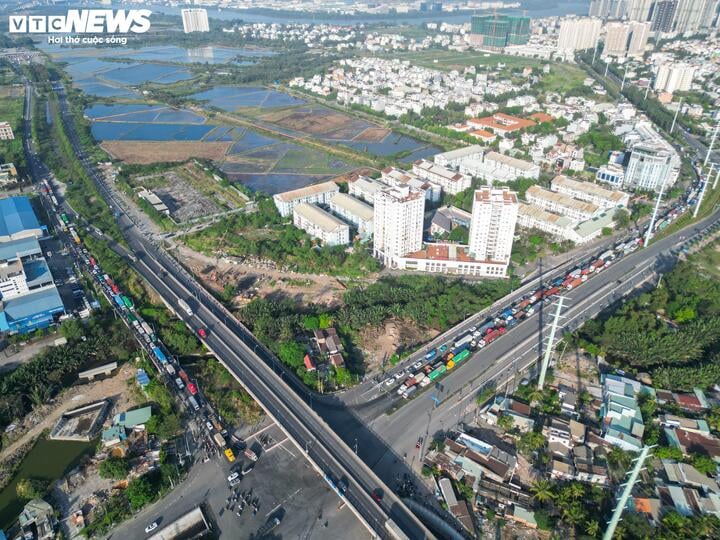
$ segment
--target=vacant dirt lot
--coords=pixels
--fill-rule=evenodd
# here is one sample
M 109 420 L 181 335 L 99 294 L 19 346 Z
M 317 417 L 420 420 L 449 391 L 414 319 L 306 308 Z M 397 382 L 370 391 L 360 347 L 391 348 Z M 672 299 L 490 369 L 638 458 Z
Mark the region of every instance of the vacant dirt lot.
M 105 141 L 100 146 L 113 157 L 131 164 L 149 164 L 159 162 L 179 162 L 194 158 L 217 160 L 223 159 L 228 150 L 231 143 L 227 142 L 170 141 L 164 142 L 132 141 Z
M 359 343 L 361 349 L 365 352 L 366 372 L 371 373 L 378 369 L 382 364 L 384 360 L 388 360 L 392 355 L 430 340 L 437 336 L 437 331 L 420 328 L 415 322 L 394 319 L 386 321 L 381 327 L 369 328 L 362 332 Z
M 279 126 L 314 135 L 322 135 L 339 128 L 346 124 L 350 119 L 346 116 L 339 113 L 331 112 L 327 113 L 310 110 L 300 110 L 291 112 L 283 117 L 277 118 L 273 121 Z
M 390 130 L 384 128 L 376 127 L 366 129 L 355 137 L 353 141 L 360 142 L 380 142 L 386 137 L 390 134 Z

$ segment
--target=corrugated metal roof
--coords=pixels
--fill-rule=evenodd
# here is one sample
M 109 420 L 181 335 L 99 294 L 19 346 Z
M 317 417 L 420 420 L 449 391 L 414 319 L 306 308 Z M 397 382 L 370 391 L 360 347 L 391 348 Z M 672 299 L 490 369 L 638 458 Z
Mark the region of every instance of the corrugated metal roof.
M 41 252 L 41 248 L 37 239 L 33 237 L 29 238 L 24 238 L 0 243 L 0 261 L 5 261 L 24 256 L 37 254 Z
M 44 313 L 53 313 L 61 311 L 64 309 L 62 301 L 56 287 L 54 285 L 38 291 L 8 299 L 4 303 L 3 309 L 1 312 L 8 322 L 17 321 L 35 316 Z
M 12 197 L 4 199 L 0 199 L 0 237 L 7 236 L 12 236 L 27 230 L 39 229 L 40 225 L 33 211 L 32 207 L 28 198 L 22 196 L 20 197 Z

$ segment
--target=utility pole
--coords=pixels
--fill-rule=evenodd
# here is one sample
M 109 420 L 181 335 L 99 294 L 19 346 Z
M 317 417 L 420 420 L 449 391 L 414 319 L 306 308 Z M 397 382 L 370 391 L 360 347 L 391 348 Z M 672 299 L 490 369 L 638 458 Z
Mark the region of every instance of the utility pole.
M 621 92 L 623 91 L 627 73 L 627 66 L 626 64 L 623 77 L 620 90 Z
M 707 166 L 708 160 L 709 162 L 710 155 L 714 146 L 715 141 L 718 133 L 718 129 L 720 128 L 720 123 L 718 123 L 713 131 L 713 132 L 709 146 L 703 163 L 703 167 Z
M 546 374 L 553 348 L 555 336 L 559 323 L 561 311 L 563 306 L 564 297 L 560 295 L 558 302 L 552 325 L 550 331 L 549 339 L 545 351 L 544 357 L 541 365 L 541 369 L 538 381 L 538 389 L 542 390 L 544 385 Z
M 720 165 L 718 165 L 718 167 L 714 182 L 713 183 L 712 189 L 714 189 L 717 187 L 718 181 L 720 177 Z
M 641 451 L 639 457 L 635 460 L 635 465 L 628 480 L 624 485 L 624 489 L 620 498 L 618 501 L 603 537 L 603 540 L 612 540 L 616 528 L 620 520 L 625 507 L 640 473 L 643 469 L 643 465 L 645 460 L 654 446 L 644 446 Z
M 596 56 L 599 44 L 599 39 L 596 43 L 594 50 L 592 61 L 591 65 L 594 66 L 596 58 Z
M 609 59 L 606 59 L 606 67 L 604 77 L 607 77 L 608 72 L 609 68 Z
M 705 177 L 702 181 L 702 187 L 700 192 L 698 198 L 693 214 L 693 218 L 697 218 L 700 208 L 704 198 L 707 187 L 710 181 L 710 178 L 714 170 L 715 164 L 711 163 L 710 167 Z
M 671 127 L 669 133 L 672 134 L 677 120 L 677 118 L 681 108 L 683 99 L 681 97 L 681 99 L 675 112 L 675 113 Z
M 652 237 L 652 233 L 657 217 L 665 185 L 666 177 L 663 180 L 656 202 L 650 223 L 647 230 L 645 240 L 644 247 L 647 247 Z
M 644 101 L 647 100 L 649 90 L 651 85 L 652 80 L 651 78 L 648 82 L 645 92 L 644 97 Z

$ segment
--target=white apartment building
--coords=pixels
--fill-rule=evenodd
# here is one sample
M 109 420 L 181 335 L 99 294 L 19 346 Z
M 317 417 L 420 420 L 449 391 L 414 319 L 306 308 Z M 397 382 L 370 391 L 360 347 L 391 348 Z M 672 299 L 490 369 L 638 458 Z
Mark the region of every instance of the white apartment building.
M 344 222 L 313 204 L 303 202 L 296 205 L 293 209 L 293 222 L 294 226 L 303 230 L 313 237 L 321 240 L 324 245 L 332 246 L 339 245 L 346 245 L 350 243 L 349 226 Z
M 587 221 L 600 213 L 601 208 L 595 204 L 588 202 L 579 201 L 570 196 L 554 192 L 533 184 L 526 192 L 526 198 L 529 203 L 549 211 L 563 215 L 575 221 Z
M 558 38 L 558 50 L 562 53 L 571 53 L 577 50 L 583 50 L 595 48 L 599 38 L 601 27 L 601 20 L 596 18 L 587 17 L 581 18 L 568 18 L 561 20 Z
M 462 171 L 463 165 L 474 162 L 482 162 L 483 157 L 487 148 L 479 145 L 473 145 L 442 153 L 436 154 L 433 159 L 436 164 L 450 169 Z
M 604 228 L 613 228 L 615 224 L 613 219 L 614 211 L 609 210 L 597 217 L 583 222 L 579 222 L 564 216 L 550 212 L 538 206 L 530 204 L 519 203 L 517 226 L 528 229 L 537 229 L 548 233 L 560 240 L 566 240 L 578 244 L 583 244 L 601 236 Z
M 14 140 L 14 135 L 12 127 L 9 122 L 0 122 L 0 140 Z
M 331 181 L 313 185 L 285 192 L 279 193 L 273 196 L 274 202 L 281 216 L 286 217 L 292 214 L 294 207 L 298 204 L 303 203 L 308 203 L 327 204 L 332 196 L 340 191 L 339 186 Z
M 625 177 L 625 172 L 622 166 L 614 163 L 611 163 L 600 167 L 596 173 L 596 180 L 610 184 L 617 187 L 622 187 Z
M 627 24 L 620 22 L 609 22 L 605 27 L 605 39 L 603 51 L 603 56 L 609 56 L 624 57 L 626 53 L 630 35 L 630 31 Z
M 331 197 L 329 203 L 329 207 L 332 213 L 354 226 L 362 238 L 369 238 L 373 233 L 373 225 L 374 211 L 373 207 L 348 194 L 338 193 Z
M 628 133 L 624 138 L 627 145 L 630 150 L 630 158 L 626 168 L 623 186 L 629 188 L 659 191 L 664 184 L 666 189 L 673 185 L 679 176 L 681 162 L 678 154 L 672 145 L 666 141 L 662 137 L 649 122 L 642 121 L 635 124 L 633 131 Z
M 207 12 L 205 9 L 197 8 L 190 8 L 186 9 L 182 9 L 181 12 L 184 33 L 201 32 L 209 32 L 209 24 Z
M 651 30 L 651 22 L 630 21 L 629 24 L 630 38 L 627 50 L 627 56 L 632 57 L 641 58 L 645 51 Z
M 485 181 L 491 186 L 493 181 L 504 182 L 513 181 L 521 177 L 534 179 L 538 180 L 540 173 L 540 166 L 534 163 L 505 155 L 494 151 L 491 151 L 486 153 L 481 164 L 471 172 L 472 175 Z
M 460 193 L 471 186 L 471 176 L 467 174 L 456 172 L 432 162 L 423 159 L 414 163 L 412 171 L 419 177 L 441 187 L 444 192 L 453 195 Z
M 381 181 L 387 185 L 393 187 L 398 187 L 407 186 L 422 191 L 426 199 L 432 202 L 437 202 L 441 199 L 442 188 L 438 185 L 421 178 L 412 172 L 399 169 L 392 167 L 388 167 L 381 172 Z
M 355 197 L 363 200 L 372 205 L 374 201 L 376 193 L 387 188 L 387 185 L 377 180 L 364 176 L 360 176 L 353 182 L 348 182 L 348 188 L 349 194 Z
M 576 180 L 563 175 L 558 175 L 551 181 L 551 190 L 555 192 L 570 196 L 578 200 L 592 203 L 603 209 L 607 209 L 619 207 L 627 207 L 629 203 L 630 195 L 621 191 L 606 189 L 595 184 Z
M 504 277 L 507 270 L 507 263 L 488 261 L 481 261 L 473 258 L 468 252 L 468 247 L 455 244 L 446 244 L 435 243 L 427 245 L 424 249 L 397 259 L 397 268 L 403 270 L 454 275 L 464 275 L 480 277 Z
M 654 83 L 654 90 L 672 93 L 679 91 L 686 91 L 690 90 L 696 68 L 685 63 L 663 63 L 658 67 Z
M 420 251 L 422 247 L 423 223 L 425 198 L 422 191 L 406 185 L 405 186 L 388 188 L 376 194 L 375 199 L 373 224 L 374 228 L 373 250 L 374 256 L 383 262 L 387 266 L 397 269 L 399 259 L 409 253 Z
M 478 260 L 504 264 L 506 271 L 511 254 L 518 209 L 518 202 L 517 195 L 506 188 L 498 189 L 484 187 L 475 191 L 473 203 L 469 242 L 469 252 L 471 256 Z

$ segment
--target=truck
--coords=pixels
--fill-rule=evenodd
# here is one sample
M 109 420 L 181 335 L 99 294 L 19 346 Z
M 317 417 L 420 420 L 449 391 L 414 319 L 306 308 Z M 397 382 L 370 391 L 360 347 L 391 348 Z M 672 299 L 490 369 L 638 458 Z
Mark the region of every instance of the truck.
M 121 297 L 124 304 L 128 309 L 134 309 L 134 305 L 132 301 L 128 296 L 124 295 L 121 296 Z
M 426 374 L 422 372 L 420 372 L 413 376 L 416 382 L 416 384 L 420 384 L 425 378 L 426 380 Z
M 460 363 L 468 358 L 470 354 L 470 351 L 466 349 L 461 352 L 455 356 L 454 361 L 456 365 Z
M 505 320 L 506 321 L 512 320 L 513 316 L 512 309 L 508 308 L 509 309 L 505 309 L 500 315 L 500 318 Z
M 464 344 L 469 344 L 472 340 L 472 335 L 471 333 L 467 333 L 460 337 L 454 342 L 453 347 L 456 348 L 460 347 Z
M 232 449 L 228 448 L 224 449 L 224 453 L 227 459 L 230 463 L 234 462 L 236 459 Z
M 529 298 L 518 303 L 516 307 L 514 308 L 519 311 L 520 311 L 524 309 L 529 305 L 531 304 L 531 302 Z
M 613 250 L 606 250 L 606 251 L 602 253 L 599 255 L 599 259 L 607 261 L 607 260 L 614 259 L 615 257 Z
M 485 337 L 485 340 L 488 345 L 490 343 L 505 333 L 505 328 L 501 327 L 488 333 Z
M 528 299 L 531 304 L 533 304 L 542 298 L 543 291 L 542 289 L 538 289 L 533 293 L 532 294 Z
M 147 322 L 142 322 L 141 325 L 142 328 L 145 333 L 149 335 L 153 335 L 153 333 L 152 329 Z
M 179 299 L 178 302 L 179 307 L 189 316 L 193 316 L 193 311 L 186 301 L 182 299 Z
M 221 449 L 225 448 L 226 444 L 226 442 L 221 433 L 215 432 L 213 435 L 213 439 L 217 446 Z
M 495 322 L 493 321 L 488 321 L 478 328 L 478 332 L 479 331 L 481 336 L 484 336 L 488 331 L 492 330 L 495 326 Z
M 553 287 L 551 288 L 546 290 L 543 294 L 543 298 L 549 298 L 553 296 L 558 294 L 560 291 L 558 287 Z
M 175 382 L 177 386 L 180 390 L 184 389 L 184 385 L 182 380 L 178 377 L 175 380 Z
M 163 352 L 159 347 L 155 346 L 153 348 L 152 346 L 152 351 L 155 356 L 158 360 L 159 361 L 164 364 L 168 362 L 167 358 Z
M 458 347 L 455 347 L 452 351 L 453 357 L 457 356 L 459 353 L 465 350 L 469 350 L 470 346 L 470 343 L 465 343 Z
M 578 278 L 574 279 L 569 283 L 566 286 L 567 289 L 570 290 L 577 287 L 583 283 L 583 282 L 582 278 Z
M 125 307 L 124 303 L 121 296 L 117 295 L 112 295 L 113 298 L 118 307 L 123 308 Z
M 436 380 L 437 379 L 447 371 L 447 369 L 445 365 L 441 365 L 441 366 L 433 370 L 428 376 L 428 378 L 432 381 Z
M 194 411 L 198 411 L 200 408 L 199 404 L 196 398 L 192 396 L 191 395 L 188 399 L 189 402 Z
M 185 384 L 188 384 L 190 381 L 189 377 L 183 369 L 181 369 L 178 371 L 178 375 Z
M 198 393 L 197 387 L 194 383 L 190 382 L 187 385 L 188 392 L 193 396 L 197 394 L 197 391 Z
M 418 387 L 417 386 L 413 386 L 409 388 L 408 388 L 403 395 L 403 398 L 407 399 L 412 395 L 418 390 Z

